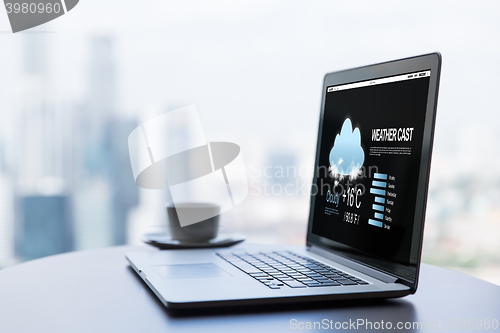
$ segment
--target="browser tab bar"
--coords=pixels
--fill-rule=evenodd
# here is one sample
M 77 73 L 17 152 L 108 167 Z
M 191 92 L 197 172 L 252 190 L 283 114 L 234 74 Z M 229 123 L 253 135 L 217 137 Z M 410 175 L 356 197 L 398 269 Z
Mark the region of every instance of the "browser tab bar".
M 342 85 L 330 87 L 327 88 L 327 92 L 333 92 L 343 90 L 376 85 L 407 80 L 413 79 L 417 79 L 430 76 L 431 70 L 426 70 L 428 71 L 424 71 L 407 74 L 400 75 L 372 80 L 370 80 Z

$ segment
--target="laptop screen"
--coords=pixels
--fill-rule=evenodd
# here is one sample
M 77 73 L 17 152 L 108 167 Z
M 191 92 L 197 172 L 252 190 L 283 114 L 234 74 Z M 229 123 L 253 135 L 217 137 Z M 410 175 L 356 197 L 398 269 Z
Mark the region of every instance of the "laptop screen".
M 348 248 L 353 255 L 368 254 L 383 261 L 405 266 L 416 263 L 411 257 L 417 193 L 422 152 L 431 69 L 326 87 L 324 110 L 322 125 L 315 185 L 312 190 L 314 207 L 311 233 L 331 241 L 329 245 Z

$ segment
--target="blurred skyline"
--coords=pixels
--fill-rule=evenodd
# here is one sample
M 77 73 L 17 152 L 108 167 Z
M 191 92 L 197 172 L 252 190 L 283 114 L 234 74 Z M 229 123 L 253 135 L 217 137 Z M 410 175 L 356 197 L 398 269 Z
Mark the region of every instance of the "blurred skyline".
M 499 3 L 493 1 L 463 2 L 436 2 L 364 1 L 353 3 L 334 1 L 305 2 L 287 1 L 149 1 L 145 2 L 84 0 L 69 13 L 52 22 L 23 33 L 9 34 L 10 27 L 6 13 L 0 10 L 0 101 L 0 206 L 0 232 L 13 233 L 14 200 L 11 194 L 23 190 L 56 194 L 67 189 L 71 194 L 76 249 L 108 245 L 115 242 L 113 228 L 104 222 L 113 220 L 120 206 L 131 210 L 119 219 L 127 226 L 118 238 L 132 244 L 139 244 L 142 232 L 163 230 L 165 223 L 164 192 L 136 190 L 137 197 L 116 197 L 118 185 L 100 163 L 116 163 L 112 167 L 131 172 L 129 162 L 121 155 L 84 161 L 85 149 L 95 141 L 93 153 L 108 153 L 124 143 L 114 141 L 112 132 L 121 137 L 136 124 L 172 109 L 191 104 L 197 105 L 207 140 L 236 142 L 241 147 L 250 181 L 263 179 L 253 172 L 264 167 L 292 164 L 311 170 L 313 166 L 323 77 L 327 72 L 436 51 L 442 52 L 443 61 L 424 246 L 424 261 L 465 271 L 500 284 L 500 175 L 497 171 L 500 114 L 495 94 L 497 75 L 500 71 L 500 48 L 496 42 L 500 36 Z M 307 195 L 288 196 L 268 194 L 255 195 L 251 194 L 240 207 L 222 216 L 223 230 L 235 230 L 247 234 L 250 241 L 304 243 L 309 201 Z M 25 112 L 38 112 L 41 104 L 53 121 L 47 145 L 26 154 L 35 162 L 20 157 L 28 144 L 22 136 L 37 120 Z M 43 159 L 53 162 L 25 177 L 25 167 Z M 0 259 L 10 262 L 12 242 L 6 239 L 0 248 Z M 309 184 L 312 174 L 269 182 Z M 43 183 L 20 184 L 17 179 L 30 180 L 44 172 L 50 172 Z M 31 147 L 38 147 L 41 136 L 34 135 Z

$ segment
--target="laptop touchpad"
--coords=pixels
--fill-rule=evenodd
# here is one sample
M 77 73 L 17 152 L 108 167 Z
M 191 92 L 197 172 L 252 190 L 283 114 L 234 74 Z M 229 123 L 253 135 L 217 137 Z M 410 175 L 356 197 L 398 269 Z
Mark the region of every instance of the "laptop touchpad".
M 185 279 L 206 278 L 210 278 L 227 277 L 231 275 L 216 265 L 212 263 L 206 263 L 202 264 L 187 264 L 169 265 L 151 266 L 163 279 Z

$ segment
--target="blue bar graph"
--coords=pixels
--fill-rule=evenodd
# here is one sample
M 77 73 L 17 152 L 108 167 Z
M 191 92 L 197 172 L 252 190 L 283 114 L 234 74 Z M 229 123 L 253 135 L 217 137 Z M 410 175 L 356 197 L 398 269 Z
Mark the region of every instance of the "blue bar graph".
M 371 188 L 370 191 L 370 193 L 374 194 L 379 195 L 385 196 L 386 192 L 387 191 L 379 189 Z
M 382 228 L 384 228 L 384 224 L 383 222 L 385 217 L 384 213 L 385 209 L 386 198 L 383 198 L 386 194 L 388 175 L 380 173 L 374 173 L 373 178 L 376 180 L 372 180 L 372 186 L 370 189 L 370 193 L 375 195 L 374 200 L 375 204 L 372 204 L 372 208 L 374 211 L 374 219 L 368 219 L 368 224 Z
M 382 187 L 385 188 L 387 187 L 387 183 L 386 182 L 376 181 L 372 181 L 372 186 Z
M 368 224 L 373 225 L 378 227 L 382 227 L 383 225 L 383 223 L 379 221 L 374 221 L 376 220 L 369 219 L 368 222 Z

